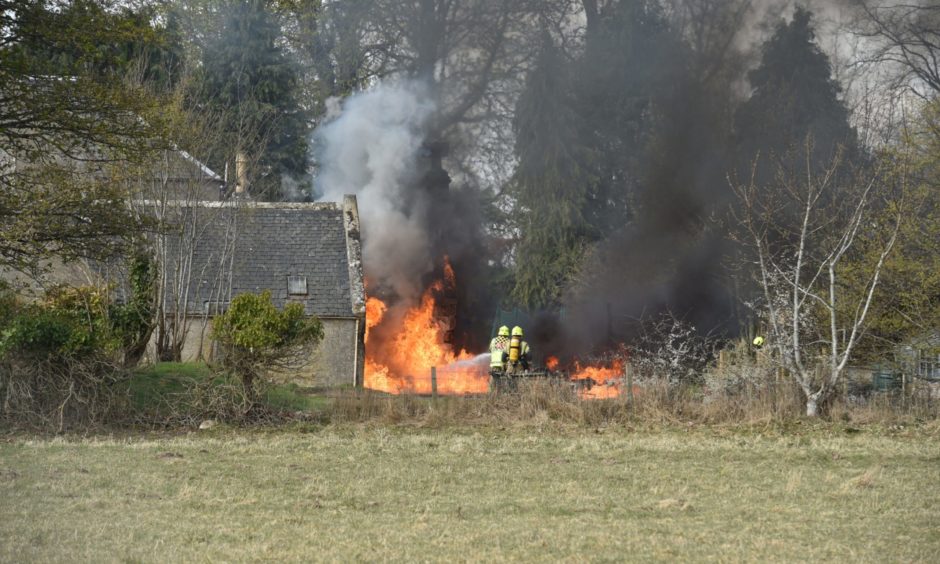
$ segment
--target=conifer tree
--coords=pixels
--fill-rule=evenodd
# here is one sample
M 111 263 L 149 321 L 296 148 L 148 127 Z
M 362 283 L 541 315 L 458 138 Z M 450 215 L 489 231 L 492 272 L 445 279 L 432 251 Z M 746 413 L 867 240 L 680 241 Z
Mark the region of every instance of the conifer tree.
M 682 41 L 677 32 L 669 25 L 660 3 L 654 0 L 618 0 L 598 12 L 595 25 L 587 27 L 584 52 L 579 58 L 574 77 L 577 110 L 588 131 L 583 143 L 593 148 L 599 157 L 594 164 L 597 180 L 589 196 L 588 214 L 590 222 L 605 231 L 617 229 L 637 215 L 641 193 L 648 189 L 646 182 L 648 155 L 658 124 L 661 104 L 673 98 L 672 93 L 678 87 L 685 67 Z
M 279 22 L 264 0 L 236 0 L 225 13 L 222 27 L 204 48 L 202 71 L 195 94 L 196 103 L 225 116 L 226 142 L 230 162 L 234 161 L 236 152 L 247 153 L 252 196 L 264 199 L 278 199 L 289 195 L 282 192 L 282 183 L 296 181 L 306 174 L 308 121 L 297 100 L 298 84 L 298 70 L 283 47 Z M 221 169 L 220 163 L 212 163 Z
M 566 61 L 547 35 L 535 67 L 528 77 L 525 90 L 517 103 L 514 124 L 516 139 L 516 151 L 519 161 L 513 184 L 519 226 L 522 237 L 517 249 L 516 262 L 516 279 L 513 296 L 517 302 L 532 308 L 541 308 L 557 305 L 568 278 L 576 272 L 585 244 L 598 236 L 587 223 L 584 212 L 592 181 L 590 174 L 591 152 L 579 144 L 581 120 L 572 107 L 570 79 Z
M 761 64 L 748 75 L 753 91 L 750 99 L 739 108 L 736 117 L 736 130 L 743 168 L 749 168 L 758 152 L 760 156 L 759 176 L 766 180 L 771 173 L 771 164 L 782 164 L 785 168 L 794 170 L 805 169 L 807 139 L 812 145 L 811 157 L 814 167 L 827 166 L 841 145 L 850 159 L 857 154 L 857 134 L 848 122 L 849 112 L 839 98 L 841 87 L 833 78 L 829 60 L 816 43 L 811 12 L 801 7 L 796 9 L 792 22 L 779 24 L 774 34 L 763 46 Z

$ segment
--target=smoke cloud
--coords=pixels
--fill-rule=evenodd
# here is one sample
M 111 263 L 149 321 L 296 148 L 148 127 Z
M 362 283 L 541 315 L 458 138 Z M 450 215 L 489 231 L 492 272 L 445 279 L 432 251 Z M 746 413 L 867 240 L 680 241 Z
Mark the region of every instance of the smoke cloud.
M 317 130 L 314 135 L 317 159 L 321 167 L 317 182 L 317 190 L 325 200 L 341 201 L 343 194 L 357 194 L 362 222 L 366 277 L 375 284 L 408 301 L 416 301 L 422 289 L 421 279 L 434 268 L 430 236 L 425 225 L 427 201 L 420 192 L 413 190 L 418 160 L 425 138 L 426 125 L 436 109 L 424 85 L 412 80 L 379 85 L 346 99 L 340 108 L 331 108 L 335 116 Z
M 614 100 L 622 105 L 622 93 L 637 91 L 653 68 L 667 79 L 655 89 L 657 159 L 639 148 L 629 157 L 633 202 L 642 212 L 625 224 L 609 227 L 586 261 L 578 283 L 564 298 L 565 316 L 540 315 L 527 330 L 538 351 L 575 355 L 632 339 L 637 319 L 664 311 L 674 312 L 703 330 L 735 331 L 734 277 L 723 264 L 732 251 L 724 233 L 708 229 L 703 219 L 731 204 L 726 174 L 732 161 L 733 141 L 729 127 L 735 108 L 750 92 L 745 73 L 758 62 L 760 44 L 772 34 L 775 24 L 792 13 L 794 0 L 755 0 L 736 31 L 731 52 L 705 53 L 701 62 L 720 78 L 708 82 L 695 75 L 688 59 L 669 50 L 648 52 L 636 66 L 620 73 L 622 80 L 609 85 Z M 357 194 L 362 218 L 365 273 L 370 282 L 370 294 L 395 298 L 390 306 L 416 304 L 431 275 L 439 274 L 441 258 L 447 255 L 457 274 L 459 312 L 455 338 L 471 350 L 482 349 L 498 296 L 488 284 L 482 215 L 477 191 L 471 186 L 453 186 L 444 165 L 456 172 L 447 141 L 457 141 L 433 127 L 440 109 L 424 82 L 403 80 L 381 83 L 342 101 L 328 100 L 326 121 L 314 134 L 314 151 L 319 168 L 314 189 L 321 199 L 339 201 L 344 194 Z M 831 24 L 820 31 L 822 47 L 848 17 L 843 10 L 845 1 L 808 0 Z M 609 115 L 598 110 L 587 127 L 607 131 Z M 465 131 L 459 141 L 471 146 L 480 141 Z M 586 81 L 592 91 L 602 87 L 594 81 Z M 727 80 L 739 86 L 718 87 Z M 607 77 L 610 69 L 602 67 L 600 76 Z

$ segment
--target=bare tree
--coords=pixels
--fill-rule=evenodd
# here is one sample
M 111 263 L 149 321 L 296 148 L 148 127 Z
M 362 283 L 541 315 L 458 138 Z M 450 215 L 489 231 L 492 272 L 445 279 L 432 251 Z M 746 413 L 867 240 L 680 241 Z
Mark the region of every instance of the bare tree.
M 799 176 L 780 168 L 774 186 L 758 186 L 753 173 L 749 182 L 732 186 L 740 200 L 741 242 L 752 248 L 758 284 L 762 295 L 756 306 L 767 326 L 768 344 L 776 359 L 797 382 L 805 395 L 807 416 L 816 416 L 824 409 L 863 336 L 885 263 L 896 242 L 902 217 L 900 202 L 892 199 L 887 176 L 877 172 L 855 175 L 847 173 L 840 156 L 836 156 L 829 166 L 818 172 L 810 164 L 811 143 L 806 143 L 806 171 Z M 863 246 L 873 250 L 868 258 L 860 257 Z M 854 259 L 852 270 L 845 267 L 850 257 Z M 886 216 L 891 220 L 886 223 L 879 222 Z
M 204 208 L 202 202 L 227 197 L 228 188 L 229 166 L 219 174 L 203 164 L 212 161 L 228 162 L 234 157 L 233 149 L 222 142 L 225 134 L 220 124 L 229 122 L 228 117 L 209 112 L 197 114 L 185 108 L 185 84 L 179 87 L 174 98 L 168 100 L 165 109 L 166 133 L 170 143 L 154 150 L 150 158 L 124 173 L 134 212 L 141 218 L 148 218 L 155 227 L 145 238 L 159 267 L 154 335 L 155 353 L 160 360 L 181 360 L 187 335 L 196 330 L 200 335 L 198 356 L 202 354 L 202 342 L 207 332 L 213 305 L 226 302 L 230 297 L 230 273 L 237 224 L 236 201 L 231 204 L 232 214 Z M 194 305 L 194 281 L 206 281 L 198 298 L 206 303 Z M 222 234 L 223 240 L 208 244 L 205 239 L 209 231 Z
M 507 176 L 513 164 L 506 157 L 512 144 L 511 122 L 515 101 L 522 89 L 525 77 L 539 44 L 538 33 L 544 28 L 575 32 L 566 22 L 573 17 L 574 3 L 570 0 L 373 0 L 362 21 L 365 31 L 362 38 L 363 52 L 368 53 L 370 61 L 382 69 L 372 76 L 408 77 L 426 82 L 437 109 L 428 131 L 430 142 L 448 141 L 446 157 L 457 160 L 454 167 L 461 167 L 466 160 L 474 162 L 464 170 L 479 169 L 481 161 L 497 176 Z
M 928 0 L 914 0 L 886 3 L 869 0 L 853 0 L 859 9 L 860 17 L 855 29 L 858 35 L 873 41 L 875 46 L 860 62 L 893 65 L 896 69 L 892 86 L 907 89 L 922 98 L 928 99 L 940 94 L 940 5 Z

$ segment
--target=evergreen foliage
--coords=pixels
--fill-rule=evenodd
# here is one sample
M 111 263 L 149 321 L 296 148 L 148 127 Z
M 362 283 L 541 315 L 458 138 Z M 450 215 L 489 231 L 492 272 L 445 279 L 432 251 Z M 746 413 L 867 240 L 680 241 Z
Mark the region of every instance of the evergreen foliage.
M 155 325 L 156 301 L 157 265 L 151 256 L 142 251 L 137 251 L 128 262 L 128 278 L 130 293 L 125 303 L 111 305 L 109 313 L 113 327 L 121 340 L 125 366 L 131 367 L 137 365 L 144 353 Z
M 109 314 L 113 306 L 105 289 L 90 286 L 80 287 L 60 287 L 51 288 L 40 300 L 28 302 L 19 299 L 7 288 L 0 289 L 0 393 L 5 398 L 0 404 L 0 419 L 61 429 L 72 424 L 83 424 L 103 421 L 121 401 L 118 385 L 128 375 L 121 369 L 122 339 Z
M 557 306 L 566 283 L 577 270 L 585 244 L 598 237 L 598 232 L 586 220 L 585 211 L 592 186 L 590 150 L 579 145 L 581 121 L 572 106 L 571 86 L 567 64 L 549 36 L 544 36 L 541 52 L 533 70 L 528 77 L 525 90 L 517 103 L 514 125 L 519 162 L 513 182 L 517 219 L 522 236 L 517 249 L 515 286 L 512 297 L 519 303 L 533 309 Z
M 323 338 L 323 328 L 318 318 L 305 316 L 303 304 L 287 303 L 281 312 L 272 304 L 270 292 L 266 290 L 259 294 L 243 293 L 232 299 L 229 309 L 213 320 L 212 337 L 220 347 L 221 366 L 227 371 L 241 379 L 246 397 L 253 398 L 256 393 L 255 386 L 266 370 L 281 368 L 296 368 L 309 362 L 309 350 Z
M 325 101 L 331 97 L 345 97 L 364 86 L 370 74 L 366 35 L 366 17 L 370 8 L 369 3 L 343 2 L 325 2 L 321 0 L 279 0 L 278 4 L 288 24 L 285 34 L 293 49 L 299 54 L 302 61 L 301 73 L 304 93 L 302 102 L 313 117 L 320 117 L 326 112 Z
M 637 214 L 638 199 L 645 188 L 646 161 L 663 102 L 672 98 L 671 94 L 679 85 L 684 64 L 681 39 L 666 19 L 661 4 L 653 0 L 624 0 L 611 3 L 601 14 L 597 26 L 588 28 L 584 53 L 577 61 L 573 75 L 578 112 L 588 127 L 588 137 L 583 142 L 595 152 L 594 173 L 597 180 L 590 191 L 585 216 L 593 227 L 603 233 L 618 229 Z
M 59 362 L 80 360 L 88 358 L 113 358 L 116 365 L 120 359 L 127 366 L 136 365 L 145 350 L 153 326 L 154 302 L 157 276 L 156 263 L 145 253 L 135 253 L 128 262 L 130 293 L 126 300 L 115 302 L 107 288 L 92 286 L 55 286 L 48 290 L 39 301 L 26 301 L 19 299 L 7 285 L 0 286 L 0 357 L 11 354 L 36 360 Z
M 203 48 L 201 69 L 194 92 L 193 103 L 223 117 L 226 136 L 222 144 L 228 148 L 228 160 L 234 160 L 233 150 L 245 152 L 249 159 L 252 194 L 257 197 L 275 199 L 283 198 L 282 183 L 296 181 L 306 175 L 308 121 L 297 100 L 298 86 L 298 69 L 284 48 L 280 24 L 265 0 L 235 0 L 221 15 L 223 23 Z M 220 170 L 225 166 L 221 163 L 212 163 Z
M 172 9 L 162 25 L 156 23 L 159 8 L 154 5 L 132 6 L 107 0 L 27 0 L 10 9 L 17 15 L 12 22 L 11 48 L 4 52 L 6 56 L 37 71 L 34 76 L 46 75 L 66 77 L 93 75 L 99 78 L 111 77 L 121 80 L 132 74 L 136 80 L 165 87 L 172 86 L 178 76 L 182 62 L 182 39 L 179 34 L 179 23 Z M 0 2 L 1 7 L 9 2 Z
M 108 319 L 108 303 L 106 293 L 95 287 L 58 287 L 50 290 L 41 302 L 18 304 L 15 314 L 9 319 L 9 324 L 3 328 L 0 352 L 5 358 L 14 353 L 36 361 L 43 359 L 55 359 L 60 361 L 111 352 L 117 349 L 118 343 Z
M 858 155 L 857 134 L 848 122 L 849 112 L 840 99 L 841 87 L 833 78 L 829 60 L 816 43 L 811 12 L 798 6 L 791 22 L 779 24 L 774 34 L 762 47 L 761 65 L 748 75 L 753 91 L 751 97 L 738 110 L 736 116 L 736 130 L 743 169 L 748 169 L 759 153 L 762 163 L 777 161 L 791 172 L 805 168 L 805 144 L 808 139 L 812 147 L 811 160 L 815 169 L 831 162 L 840 146 L 845 149 L 844 158 L 851 161 Z M 769 164 L 762 164 L 758 175 L 765 180 L 772 174 Z
M 601 239 L 648 238 L 641 248 L 628 244 L 634 262 L 648 265 L 647 279 L 662 276 L 673 267 L 668 253 L 646 258 L 651 242 L 666 248 L 664 241 L 672 233 L 688 238 L 690 221 L 697 221 L 714 187 L 706 182 L 723 177 L 703 170 L 703 162 L 719 163 L 721 130 L 712 126 L 711 99 L 701 95 L 686 66 L 691 54 L 677 31 L 671 26 L 660 4 L 652 1 L 624 1 L 609 3 L 586 30 L 585 49 L 570 62 L 546 41 L 515 111 L 516 154 L 520 162 L 512 182 L 519 207 L 515 219 L 522 236 L 517 250 L 514 300 L 528 307 L 557 307 L 562 294 L 576 277 L 585 284 L 595 267 L 581 266 L 585 249 Z

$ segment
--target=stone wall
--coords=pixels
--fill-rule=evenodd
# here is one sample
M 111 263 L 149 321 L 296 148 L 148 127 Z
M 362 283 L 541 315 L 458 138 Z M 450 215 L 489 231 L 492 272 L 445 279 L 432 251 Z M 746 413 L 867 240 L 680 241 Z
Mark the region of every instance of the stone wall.
M 356 368 L 357 323 L 356 319 L 345 319 L 327 318 L 322 320 L 324 335 L 323 339 L 314 352 L 310 365 L 289 379 L 301 385 L 322 387 L 355 386 Z

